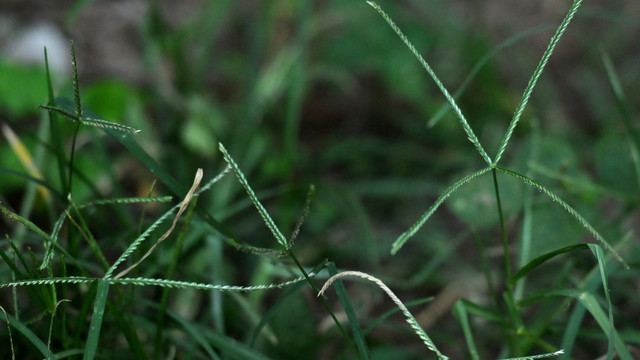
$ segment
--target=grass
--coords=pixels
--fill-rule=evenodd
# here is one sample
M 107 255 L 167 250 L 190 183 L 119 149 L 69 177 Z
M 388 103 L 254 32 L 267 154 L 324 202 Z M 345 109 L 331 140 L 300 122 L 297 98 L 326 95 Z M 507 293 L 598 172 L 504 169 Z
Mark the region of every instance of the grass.
M 201 358 L 224 359 L 349 358 L 371 359 L 454 358 L 564 359 L 581 358 L 634 359 L 640 348 L 639 308 L 634 285 L 638 275 L 637 235 L 629 229 L 637 212 L 640 173 L 638 131 L 628 87 L 605 48 L 594 49 L 599 78 L 612 92 L 595 92 L 617 124 L 606 122 L 591 132 L 545 120 L 545 108 L 559 105 L 542 101 L 556 91 L 545 75 L 555 52 L 575 40 L 581 0 L 576 0 L 568 9 L 536 65 L 532 64 L 524 91 L 501 86 L 494 63 L 512 46 L 520 48 L 548 25 L 526 30 L 491 48 L 473 31 L 423 28 L 400 7 L 357 1 L 319 8 L 290 1 L 258 5 L 251 18 L 234 17 L 232 1 L 207 4 L 199 16 L 172 32 L 159 4 L 153 2 L 141 31 L 152 84 L 147 90 L 112 82 L 83 86 L 76 66 L 83 61 L 72 44 L 73 73 L 68 85 L 58 87 L 45 64 L 39 116 L 19 105 L 33 100 L 17 92 L 4 103 L 3 135 L 0 207 L 6 227 L 0 246 L 0 317 L 7 326 L 0 327 L 3 358 Z M 440 50 L 453 37 L 483 49 L 480 55 L 465 52 L 458 73 L 471 68 L 469 76 L 438 72 L 449 63 L 435 53 L 423 56 L 417 41 Z M 241 27 L 251 35 L 246 47 L 208 66 L 223 28 Z M 340 98 L 348 103 L 341 123 L 330 115 Z M 290 23 L 289 39 L 281 40 L 273 30 L 283 21 Z M 158 67 L 169 60 L 176 75 L 170 79 Z M 69 16 L 71 23 L 87 4 L 80 1 Z M 327 41 L 333 26 L 339 28 L 339 43 Z M 447 88 L 453 78 L 462 84 L 452 95 Z M 376 284 L 343 283 L 348 277 Z M 502 122 L 508 104 L 511 122 Z M 209 80 L 210 70 L 225 81 Z M 486 100 L 478 107 L 473 96 Z

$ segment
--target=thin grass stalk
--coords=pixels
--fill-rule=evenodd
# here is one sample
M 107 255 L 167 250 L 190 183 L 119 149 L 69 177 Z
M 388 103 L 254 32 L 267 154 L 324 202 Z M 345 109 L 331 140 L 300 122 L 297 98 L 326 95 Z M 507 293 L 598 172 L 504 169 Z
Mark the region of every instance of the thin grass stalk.
M 172 259 L 166 274 L 166 278 L 169 279 L 173 278 L 178 265 L 184 241 L 187 231 L 190 227 L 191 220 L 197 203 L 198 197 L 196 196 L 189 205 L 189 207 L 185 216 L 184 224 L 178 236 L 174 249 Z M 156 330 L 154 346 L 154 358 L 159 360 L 161 353 L 164 323 L 164 316 L 166 312 L 169 296 L 169 288 L 164 288 L 162 292 L 159 311 L 156 323 Z
M 78 219 L 77 223 L 68 211 L 66 211 L 67 216 L 73 225 L 74 224 L 80 233 L 86 240 L 94 254 L 98 259 L 101 265 L 105 271 L 109 268 L 109 264 L 107 260 L 99 246 L 95 238 L 91 232 L 82 215 L 71 198 L 69 198 L 69 202 L 71 207 L 75 212 Z
M 532 187 L 528 187 L 525 191 L 523 205 L 523 209 L 522 232 L 519 253 L 518 268 L 522 268 L 530 261 L 532 245 L 533 217 L 533 206 L 534 192 Z M 532 134 L 530 142 L 530 151 L 529 162 L 538 160 L 540 150 L 539 147 L 539 123 L 534 117 L 531 121 L 532 127 Z M 518 282 L 514 289 L 514 298 L 517 302 L 522 299 L 526 283 L 526 279 L 522 279 L 522 281 Z M 529 169 L 526 175 L 531 177 L 531 170 Z
M 0 306 L 0 310 L 4 315 L 5 321 L 6 319 L 8 334 L 9 340 L 11 353 L 12 355 L 12 360 L 15 360 L 15 352 L 12 334 L 11 327 L 9 320 L 9 318 L 5 310 L 2 306 Z
M 497 311 L 499 308 L 499 298 L 494 286 L 493 279 L 489 267 L 487 263 L 487 258 L 484 245 L 481 240 L 476 231 L 472 231 L 472 236 L 476 245 L 478 252 L 478 256 L 480 260 L 481 264 L 480 264 L 485 277 L 487 283 L 487 287 L 494 306 L 494 310 Z
M 334 322 L 341 333 L 345 339 L 351 346 L 354 350 L 356 354 L 359 354 L 355 344 L 353 342 L 329 305 L 324 297 L 319 296 L 321 302 L 323 306 Z M 292 259 L 305 278 L 312 289 L 317 295 L 320 291 L 310 277 L 291 249 L 287 250 L 288 256 Z
M 24 336 L 28 342 L 42 354 L 45 359 L 52 360 L 57 360 L 54 354 L 48 350 L 46 344 L 32 331 L 29 328 L 26 324 L 18 319 L 18 318 L 6 313 L 3 309 L 0 313 L 0 320 L 5 320 L 12 328 L 16 330 Z
M 344 286 L 341 280 L 336 280 L 334 284 L 337 294 L 347 316 L 354 340 L 359 353 L 360 360 L 369 360 L 369 351 L 362 330 L 361 326 Z M 329 263 L 327 269 L 329 273 L 332 277 L 337 275 L 338 273 L 334 263 Z
M 498 212 L 500 229 L 503 248 L 505 268 L 506 279 L 509 279 L 511 276 L 511 269 L 509 249 L 505 226 L 500 194 L 496 171 L 496 169 L 492 167 L 492 175 L 494 186 L 494 190 L 496 198 L 497 208 Z
M 514 116 L 510 123 L 496 155 L 495 160 L 492 164 L 494 166 L 498 164 L 517 125 L 529 100 L 535 86 L 556 46 L 578 9 L 582 1 L 583 0 L 574 0 L 572 5 L 567 14 L 557 29 L 535 70 L 526 87 L 522 98 L 514 114 Z
M 598 262 L 598 267 L 599 271 L 608 311 L 608 315 L 609 327 L 611 330 L 609 333 L 607 351 L 607 360 L 611 360 L 613 358 L 614 344 L 614 328 L 615 330 L 613 315 L 613 306 L 611 302 L 610 294 L 610 290 L 608 286 L 607 276 L 605 262 L 605 256 L 603 253 L 602 247 L 598 245 L 592 244 L 590 246 Z
M 603 50 L 601 50 L 601 60 L 606 71 L 608 80 L 617 103 L 620 112 L 621 112 L 623 123 L 627 132 L 636 151 L 636 152 L 640 152 L 640 134 L 634 128 L 633 124 L 634 118 L 618 76 L 610 56 Z
M 491 165 L 492 161 L 482 146 L 466 119 L 462 112 L 453 98 L 426 61 L 390 17 L 378 4 L 372 1 L 367 1 L 367 3 L 375 9 L 383 18 L 400 38 L 434 81 L 458 117 L 469 140 L 476 148 L 479 153 L 487 164 Z
M 465 303 L 459 300 L 455 304 L 453 308 L 453 314 L 458 320 L 462 329 L 469 352 L 470 358 L 473 360 L 480 360 L 479 354 L 476 346 L 466 310 Z
M 97 279 L 97 290 L 94 302 L 93 312 L 84 352 L 83 360 L 93 360 L 96 356 L 104 315 L 109 287 L 110 285 L 108 279 Z

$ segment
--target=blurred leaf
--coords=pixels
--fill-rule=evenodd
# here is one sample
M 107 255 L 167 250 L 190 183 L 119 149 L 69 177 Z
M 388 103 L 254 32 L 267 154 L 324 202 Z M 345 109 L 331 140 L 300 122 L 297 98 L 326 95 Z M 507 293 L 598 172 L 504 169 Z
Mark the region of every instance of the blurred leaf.
M 619 134 L 609 133 L 603 136 L 596 142 L 594 152 L 596 169 L 599 181 L 603 185 L 617 191 L 637 196 L 639 179 L 636 178 L 635 167 L 631 152 L 631 148 L 626 137 Z
M 84 89 L 82 94 L 84 107 L 91 109 L 94 113 L 99 114 L 102 118 L 115 122 L 122 123 L 128 106 L 130 102 L 135 101 L 138 97 L 136 90 L 132 87 L 122 82 L 113 80 L 94 83 Z
M 16 116 L 22 116 L 37 112 L 36 104 L 45 102 L 47 95 L 47 85 L 45 81 L 45 71 L 38 67 L 27 67 L 18 65 L 4 61 L 0 61 L 0 104 L 4 107 L 12 114 Z
M 487 227 L 497 224 L 499 219 L 492 177 L 483 177 L 471 182 L 451 195 L 451 199 L 449 202 L 449 208 L 464 221 L 478 228 Z M 507 219 L 512 216 L 518 213 L 522 207 L 523 199 L 523 185 L 518 181 L 503 176 L 498 178 L 499 183 L 503 214 Z

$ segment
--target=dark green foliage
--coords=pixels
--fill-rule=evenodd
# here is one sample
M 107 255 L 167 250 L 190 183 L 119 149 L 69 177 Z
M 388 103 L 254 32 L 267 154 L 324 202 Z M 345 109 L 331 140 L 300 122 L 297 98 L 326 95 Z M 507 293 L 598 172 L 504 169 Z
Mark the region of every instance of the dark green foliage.
M 637 245 L 640 168 L 637 90 L 633 57 L 614 42 L 636 31 L 620 8 L 609 14 L 579 0 L 544 14 L 541 24 L 495 35 L 445 1 L 369 2 L 357 0 L 322 2 L 289 0 L 236 2 L 226 0 L 201 3 L 189 18 L 172 14 L 170 2 L 152 1 L 137 28 L 144 82 L 129 82 L 125 79 L 84 80 L 77 70 L 92 66 L 71 43 L 72 74 L 60 87 L 47 65 L 35 69 L 0 60 L 0 120 L 5 141 L 0 143 L 0 358 L 296 359 L 305 358 L 369 359 L 457 358 L 637 358 L 640 351 L 640 302 L 637 295 L 640 255 Z M 90 7 L 92 1 L 79 1 L 67 16 L 69 26 Z M 329 290 L 321 286 L 331 275 L 355 277 L 368 282 L 339 278 Z M 593 20 L 603 27 L 602 36 L 590 33 Z M 470 14 L 480 4 L 465 4 Z M 203 168 L 202 182 L 193 178 Z

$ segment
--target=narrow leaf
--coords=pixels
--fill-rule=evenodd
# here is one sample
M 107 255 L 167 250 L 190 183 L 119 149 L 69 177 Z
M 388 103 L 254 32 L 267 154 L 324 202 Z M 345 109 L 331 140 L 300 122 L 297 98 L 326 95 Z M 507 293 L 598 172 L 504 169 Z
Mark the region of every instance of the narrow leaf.
M 109 286 L 108 280 L 102 279 L 98 279 L 98 285 L 94 305 L 92 319 L 90 325 L 89 332 L 85 346 L 85 350 L 83 360 L 93 360 L 97 353 L 98 343 L 102 325 L 107 298 Z
M 56 359 L 55 355 L 49 350 L 47 346 L 35 333 L 30 330 L 28 326 L 13 316 L 8 314 L 4 311 L 0 311 L 0 320 L 3 320 L 9 323 L 10 326 L 15 329 L 28 339 L 28 341 L 47 359 Z
M 541 191 L 551 198 L 551 199 L 559 204 L 572 216 L 608 250 L 613 254 L 615 258 L 623 264 L 626 269 L 629 269 L 629 266 L 612 246 L 608 242 L 587 220 L 568 204 L 550 190 L 535 181 L 534 180 L 523 175 L 501 167 L 496 167 L 497 170 L 517 178 Z
M 352 332 L 353 337 L 361 359 L 370 359 L 369 354 L 360 323 L 343 284 L 339 279 L 334 284 L 338 296 L 347 316 Z M 337 270 L 334 263 L 328 263 L 328 271 L 331 276 L 337 275 Z
M 401 310 L 405 316 L 407 321 L 418 337 L 423 341 L 427 348 L 436 354 L 440 360 L 445 360 L 449 358 L 441 353 L 427 334 L 407 308 L 397 296 L 380 280 L 368 274 L 356 271 L 344 271 L 333 276 L 327 280 L 318 294 L 319 297 L 323 295 L 326 290 L 337 280 L 344 277 L 356 277 L 370 281 L 374 283 L 389 296 L 389 297 Z
M 544 254 L 531 261 L 524 266 L 515 274 L 509 279 L 509 283 L 513 285 L 521 278 L 525 276 L 536 268 L 544 263 L 549 260 L 561 254 L 581 250 L 586 250 L 590 247 L 586 244 L 574 244 Z

